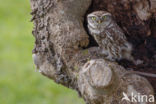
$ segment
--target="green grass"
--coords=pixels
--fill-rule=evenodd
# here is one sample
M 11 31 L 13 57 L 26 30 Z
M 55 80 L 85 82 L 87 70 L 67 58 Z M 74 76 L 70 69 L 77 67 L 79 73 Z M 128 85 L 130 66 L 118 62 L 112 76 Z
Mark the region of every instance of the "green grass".
M 34 42 L 34 38 L 31 33 L 33 26 L 33 25 L 30 21 L 31 18 L 30 13 L 30 7 L 29 0 L 0 0 L 0 104 L 83 104 L 85 103 L 81 100 L 83 99 L 78 98 L 77 93 L 60 85 L 55 84 L 53 81 L 43 76 L 38 72 L 35 72 L 34 65 L 32 61 L 32 54 L 31 52 L 33 48 Z

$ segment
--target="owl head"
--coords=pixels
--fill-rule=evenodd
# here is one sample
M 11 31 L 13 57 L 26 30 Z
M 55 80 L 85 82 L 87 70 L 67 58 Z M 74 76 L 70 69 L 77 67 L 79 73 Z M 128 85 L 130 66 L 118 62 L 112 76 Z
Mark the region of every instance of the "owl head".
M 96 29 L 96 28 L 99 29 L 103 28 L 103 29 L 107 27 L 111 22 L 112 21 L 112 17 L 110 13 L 105 11 L 97 11 L 93 12 L 89 14 L 88 13 L 87 19 L 88 25 L 93 28 Z

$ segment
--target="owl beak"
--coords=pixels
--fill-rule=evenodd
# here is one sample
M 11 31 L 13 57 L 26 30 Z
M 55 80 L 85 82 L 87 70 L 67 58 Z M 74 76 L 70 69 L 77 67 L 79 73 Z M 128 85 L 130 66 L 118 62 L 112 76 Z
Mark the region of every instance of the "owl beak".
M 103 22 L 100 20 L 97 22 L 100 24 Z

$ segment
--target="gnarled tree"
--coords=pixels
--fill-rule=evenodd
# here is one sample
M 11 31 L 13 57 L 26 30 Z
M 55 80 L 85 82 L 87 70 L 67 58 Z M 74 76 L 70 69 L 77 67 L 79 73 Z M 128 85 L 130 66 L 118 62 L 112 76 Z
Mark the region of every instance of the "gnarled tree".
M 121 100 L 123 96 L 123 92 L 129 96 L 131 96 L 131 92 L 138 93 L 145 95 L 153 95 L 154 93 L 153 87 L 151 85 L 148 80 L 143 77 L 129 72 L 126 68 L 134 68 L 130 62 L 111 62 L 107 60 L 99 55 L 99 50 L 97 45 L 93 38 L 88 34 L 86 26 L 86 22 L 85 18 L 88 13 L 92 11 L 99 10 L 106 10 L 112 13 L 117 22 L 124 31 L 130 42 L 133 43 L 135 49 L 134 50 L 134 56 L 140 58 L 146 62 L 147 64 L 143 66 L 139 66 L 135 69 L 141 69 L 142 67 L 151 71 L 151 69 L 153 73 L 156 66 L 148 67 L 156 62 L 155 58 L 148 60 L 156 54 L 155 48 L 152 42 L 155 40 L 156 36 L 155 32 L 156 28 L 155 20 L 156 18 L 156 2 L 153 0 L 92 0 L 31 0 L 32 16 L 32 20 L 34 23 L 34 27 L 33 34 L 36 40 L 35 43 L 35 47 L 33 51 L 33 55 L 35 59 L 36 66 L 42 74 L 48 77 L 56 82 L 65 86 L 73 89 L 77 91 L 87 104 L 130 104 L 129 101 Z M 143 51 L 144 58 L 138 54 Z M 152 54 L 150 52 L 151 57 L 148 57 L 149 49 Z M 144 49 L 144 47 L 148 49 L 148 51 Z

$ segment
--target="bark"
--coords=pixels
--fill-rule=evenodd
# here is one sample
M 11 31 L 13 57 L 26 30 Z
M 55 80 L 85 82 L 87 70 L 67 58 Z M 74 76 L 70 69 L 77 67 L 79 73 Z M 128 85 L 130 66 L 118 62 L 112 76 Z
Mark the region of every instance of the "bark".
M 34 23 L 34 27 L 33 34 L 36 40 L 35 43 L 35 47 L 33 51 L 33 55 L 35 59 L 35 64 L 41 73 L 46 76 L 58 83 L 73 89 L 77 91 L 87 104 L 130 104 L 127 100 L 121 101 L 124 91 L 128 96 L 132 92 L 139 93 L 145 95 L 153 95 L 154 91 L 150 83 L 145 78 L 138 75 L 129 73 L 124 67 L 115 62 L 111 62 L 105 59 L 99 55 L 98 47 L 95 42 L 92 38 L 87 32 L 85 17 L 87 13 L 96 10 L 106 10 L 112 13 L 116 19 L 118 23 L 123 29 L 126 35 L 131 38 L 142 35 L 143 39 L 147 36 L 155 36 L 154 32 L 155 30 L 150 27 L 150 23 L 144 21 L 155 20 L 155 6 L 156 2 L 151 0 L 136 0 L 132 1 L 124 0 L 119 1 L 117 0 L 97 0 L 93 1 L 89 0 L 31 0 L 32 16 L 32 20 Z M 138 29 L 134 29 L 133 27 L 138 27 Z M 129 35 L 134 32 L 133 36 Z M 129 19 L 128 23 L 126 18 Z

